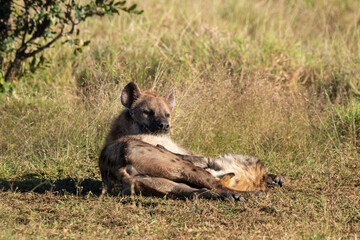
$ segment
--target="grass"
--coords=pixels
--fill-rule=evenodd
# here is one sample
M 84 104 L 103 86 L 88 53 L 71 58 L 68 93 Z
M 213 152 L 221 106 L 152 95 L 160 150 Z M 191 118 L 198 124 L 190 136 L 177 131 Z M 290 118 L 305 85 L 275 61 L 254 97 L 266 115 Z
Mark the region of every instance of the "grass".
M 72 56 L 72 50 L 60 45 L 48 51 L 48 68 L 26 76 L 18 84 L 15 95 L 0 95 L 0 196 L 0 237 L 6 239 L 51 238 L 87 239 L 92 238 L 220 238 L 313 239 L 358 238 L 360 234 L 360 80 L 359 35 L 360 3 L 354 0 L 252 1 L 139 1 L 139 6 L 146 11 L 140 16 L 124 15 L 107 19 L 94 19 L 82 25 L 84 39 L 91 39 L 90 47 L 81 55 Z M 161 93 L 172 87 L 176 89 L 177 105 L 173 119 L 172 136 L 177 142 L 198 153 L 214 156 L 229 152 L 253 155 L 261 158 L 268 170 L 285 176 L 286 186 L 280 189 L 272 189 L 265 198 L 252 199 L 236 204 L 228 202 L 199 200 L 183 201 L 136 196 L 128 197 L 107 196 L 100 198 L 100 177 L 97 165 L 97 158 L 111 121 L 122 109 L 119 97 L 122 89 L 129 81 L 136 81 L 143 88 L 149 88 Z

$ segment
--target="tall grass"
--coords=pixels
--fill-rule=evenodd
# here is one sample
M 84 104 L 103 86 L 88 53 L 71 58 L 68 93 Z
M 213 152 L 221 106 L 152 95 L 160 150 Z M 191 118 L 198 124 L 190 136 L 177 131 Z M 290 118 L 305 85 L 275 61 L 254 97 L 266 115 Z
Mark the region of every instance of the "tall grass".
M 69 178 L 79 181 L 89 178 L 99 180 L 97 158 L 112 119 L 122 110 L 119 97 L 122 89 L 128 82 L 135 81 L 142 87 L 163 93 L 169 88 L 176 88 L 177 104 L 174 114 L 171 135 L 177 142 L 198 153 L 213 156 L 229 152 L 248 154 L 261 158 L 269 170 L 284 175 L 288 186 L 283 190 L 273 190 L 267 200 L 257 200 L 233 209 L 227 205 L 222 213 L 213 215 L 212 227 L 199 225 L 196 221 L 204 221 L 204 213 L 194 218 L 185 218 L 193 227 L 182 224 L 181 210 L 175 225 L 170 222 L 170 215 L 150 216 L 138 231 L 106 220 L 100 229 L 114 232 L 115 236 L 126 237 L 110 226 L 116 226 L 127 230 L 130 237 L 136 238 L 151 232 L 157 237 L 211 237 L 205 233 L 216 234 L 223 224 L 231 224 L 223 229 L 221 237 L 252 236 L 271 238 L 303 237 L 317 239 L 330 237 L 355 236 L 359 233 L 360 133 L 360 73 L 359 36 L 360 2 L 354 0 L 252 1 L 161 1 L 142 1 L 139 6 L 146 11 L 140 16 L 124 15 L 107 19 L 95 19 L 82 25 L 84 39 L 91 39 L 90 47 L 81 55 L 73 56 L 71 49 L 59 45 L 47 52 L 49 59 L 48 68 L 26 76 L 18 85 L 16 93 L 12 96 L 0 95 L 0 179 L 21 181 L 37 179 L 53 181 Z M 103 205 L 131 200 L 111 198 L 102 203 L 90 197 L 89 208 L 78 210 L 88 214 L 96 208 L 100 217 L 112 216 L 112 209 Z M 9 236 L 16 237 L 11 228 L 20 229 L 20 236 L 30 236 L 28 230 L 22 229 L 14 213 L 8 220 L 1 218 L 1 231 Z M 52 236 L 50 230 L 39 234 L 35 223 L 40 216 L 36 209 L 32 209 L 33 219 L 29 218 L 29 229 L 44 237 Z M 153 199 L 156 203 L 172 212 L 180 203 Z M 87 218 L 83 215 L 78 226 L 95 226 L 99 217 Z M 33 199 L 32 195 L 27 198 L 15 193 L 3 192 L 3 196 L 11 202 L 15 199 Z M 67 203 L 62 209 L 72 209 L 71 204 L 80 204 L 73 196 L 59 198 Z M 182 203 L 192 209 L 192 204 L 206 212 L 208 204 L 200 201 Z M 128 221 L 134 224 L 138 211 L 125 205 L 125 211 L 135 216 Z M 223 203 L 211 203 L 214 212 L 222 211 Z M 149 230 L 147 221 L 157 221 L 157 231 Z M 247 226 L 238 232 L 233 217 Z M 98 236 L 96 230 L 85 229 L 88 236 Z M 201 235 L 189 234 L 189 227 Z M 75 217 L 66 215 L 65 224 Z M 74 235 L 65 233 L 57 236 L 70 237 Z M 1 207 L 3 212 L 10 207 L 6 204 Z M 139 203 L 147 204 L 147 200 L 140 198 Z M 277 218 L 281 226 L 274 227 Z M 176 229 L 166 234 L 166 228 Z M 310 230 L 309 221 L 316 228 Z M 60 229 L 51 225 L 55 233 Z M 243 213 L 242 207 L 252 213 Z M 80 234 L 76 227 L 73 234 Z

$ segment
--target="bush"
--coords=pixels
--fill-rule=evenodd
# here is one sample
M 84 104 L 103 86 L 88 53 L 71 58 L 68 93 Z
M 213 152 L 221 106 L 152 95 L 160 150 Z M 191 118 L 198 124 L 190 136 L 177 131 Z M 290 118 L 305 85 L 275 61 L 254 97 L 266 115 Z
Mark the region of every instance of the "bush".
M 119 11 L 138 14 L 143 12 L 136 9 L 136 4 L 126 7 L 126 1 L 92 0 L 86 4 L 81 4 L 76 1 L 54 0 L 24 0 L 23 2 L 11 0 L 0 0 L 0 92 L 11 91 L 15 84 L 9 82 L 17 81 L 17 77 L 21 76 L 23 72 L 20 72 L 21 67 L 27 59 L 32 58 L 27 69 L 33 72 L 44 64 L 45 59 L 44 55 L 37 56 L 50 47 L 57 41 L 67 36 L 76 35 L 62 42 L 75 47 L 74 53 L 81 52 L 83 47 L 88 45 L 91 41 L 82 41 L 79 37 L 80 30 L 76 27 L 80 23 L 86 21 L 89 17 L 119 14 Z

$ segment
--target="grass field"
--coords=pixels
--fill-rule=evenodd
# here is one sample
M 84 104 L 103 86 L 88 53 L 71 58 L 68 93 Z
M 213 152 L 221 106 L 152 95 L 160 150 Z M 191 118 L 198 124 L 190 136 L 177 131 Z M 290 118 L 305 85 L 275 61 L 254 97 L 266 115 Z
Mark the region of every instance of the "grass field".
M 31 239 L 56 238 L 77 239 L 154 238 L 183 239 L 194 238 L 245 239 L 254 238 L 277 239 L 358 239 L 360 235 L 360 0 L 319 0 L 189 1 L 138 1 L 144 12 L 141 16 L 124 14 L 110 18 L 94 19 L 81 26 L 84 40 L 91 39 L 91 45 L 80 55 L 74 56 L 68 46 L 58 45 L 48 51 L 48 68 L 26 75 L 18 85 L 14 95 L 0 95 L 0 239 Z M 143 88 L 149 88 L 161 93 L 172 87 L 176 89 L 177 105 L 173 119 L 171 135 L 176 141 L 197 153 L 214 156 L 230 152 L 259 156 L 270 172 L 284 175 L 287 186 L 270 190 L 266 197 L 249 199 L 239 203 L 203 200 L 183 201 L 138 196 L 132 197 L 100 196 L 100 174 L 97 166 L 98 156 L 111 121 L 122 109 L 119 96 L 123 87 L 130 81 L 135 81 Z

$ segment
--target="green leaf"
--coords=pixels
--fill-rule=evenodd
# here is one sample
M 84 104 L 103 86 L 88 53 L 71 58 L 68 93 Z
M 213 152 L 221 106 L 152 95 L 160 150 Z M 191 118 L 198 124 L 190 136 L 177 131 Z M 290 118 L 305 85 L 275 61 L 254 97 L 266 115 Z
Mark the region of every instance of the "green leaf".
M 61 10 L 60 6 L 57 4 L 55 4 L 53 8 L 53 11 L 56 12 L 60 12 Z
M 38 66 L 42 65 L 44 63 L 45 59 L 44 55 L 42 55 L 41 54 L 40 59 L 38 63 Z
M 43 11 L 41 11 L 38 17 L 38 20 L 42 19 L 45 15 L 46 17 L 46 13 Z
M 50 18 L 51 25 L 56 25 L 57 21 L 56 17 L 55 17 L 52 15 L 51 14 L 49 18 Z
M 136 9 L 137 5 L 138 4 L 134 4 L 128 8 L 128 12 L 130 12 Z
M 29 21 L 28 34 L 32 34 L 33 31 L 35 27 L 35 23 L 36 24 L 34 19 L 32 18 L 30 18 Z
M 87 41 L 85 41 L 83 45 L 84 46 L 88 46 L 89 45 L 91 41 L 89 40 Z
M 116 6 L 124 6 L 126 3 L 126 1 L 119 1 L 121 2 L 117 2 L 113 5 Z
M 80 20 L 82 19 L 80 10 L 78 9 L 76 9 L 74 14 L 77 19 Z
M 5 76 L 4 72 L 0 69 L 0 84 L 4 83 L 5 81 L 4 76 Z
M 7 37 L 3 42 L 3 44 L 7 44 L 11 43 L 15 41 L 15 38 L 11 37 Z
M 68 40 L 70 48 L 71 46 L 72 48 L 74 44 L 73 40 Z
M 145 11 L 143 10 L 135 10 L 131 13 L 136 14 L 138 14 L 139 15 L 143 13 Z
M 104 4 L 104 0 L 96 0 L 96 5 L 99 6 L 103 5 Z

